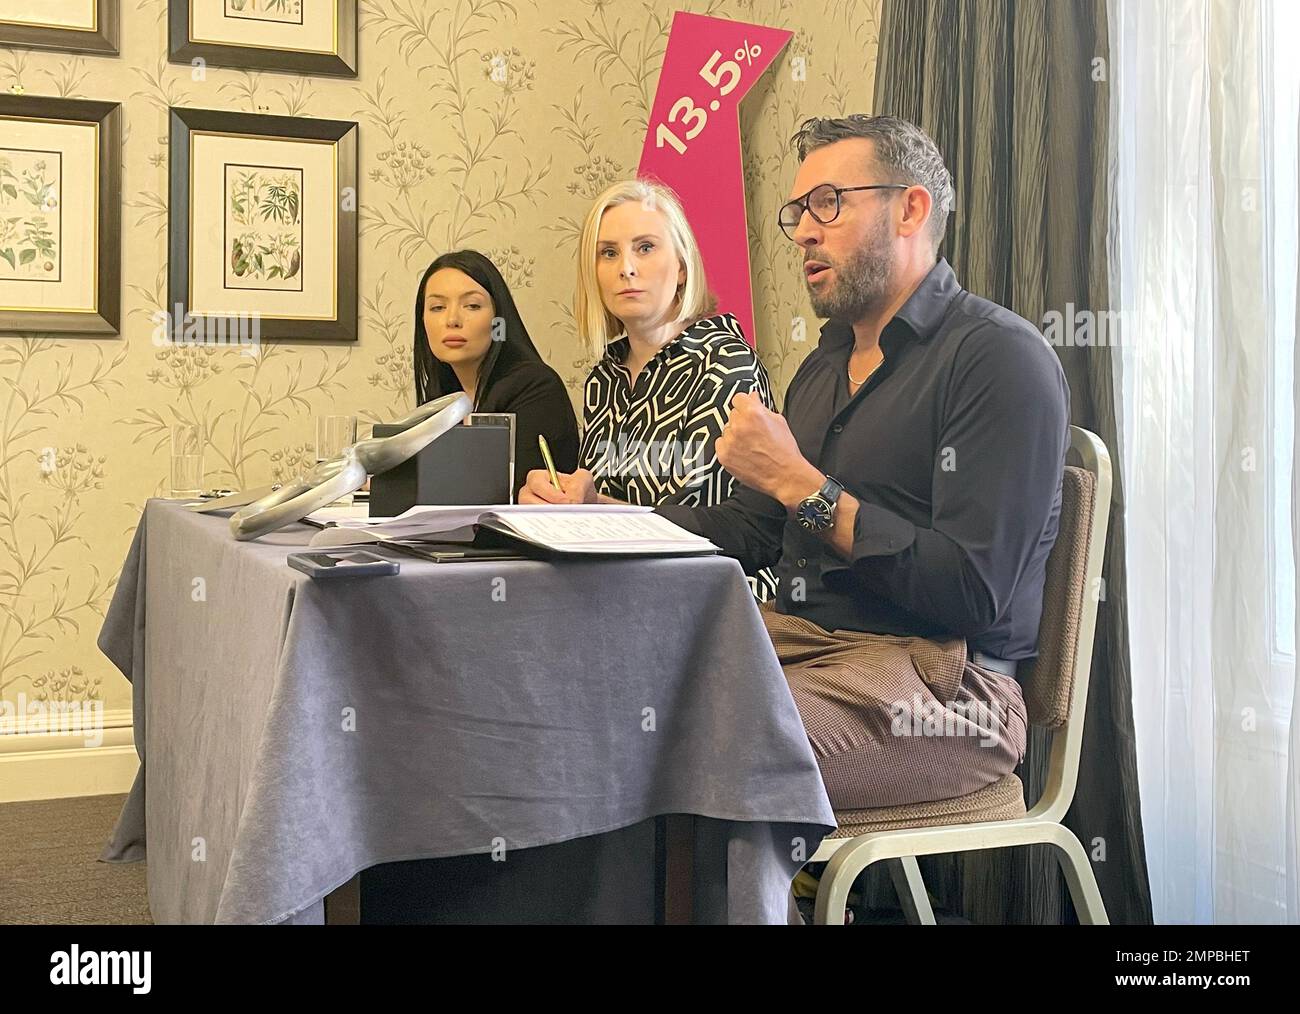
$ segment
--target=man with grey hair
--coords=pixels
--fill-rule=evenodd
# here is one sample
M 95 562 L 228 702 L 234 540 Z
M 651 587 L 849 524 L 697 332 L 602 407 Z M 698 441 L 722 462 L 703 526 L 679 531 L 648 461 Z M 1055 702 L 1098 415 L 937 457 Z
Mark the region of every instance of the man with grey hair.
M 801 164 L 778 224 L 800 249 L 813 311 L 829 320 L 787 389 L 784 415 L 768 410 L 757 397 L 739 395 L 716 449 L 720 462 L 741 483 L 733 497 L 711 508 L 661 507 L 658 512 L 713 541 L 751 571 L 774 564 L 780 583 L 776 607 L 762 612 L 819 762 L 831 801 L 838 812 L 942 800 L 973 794 L 1010 774 L 1024 753 L 1027 717 L 1016 671 L 1035 656 L 1047 557 L 1056 535 L 1068 428 L 1068 390 L 1057 357 L 1033 325 L 1007 310 L 963 289 L 939 251 L 954 198 L 951 179 L 934 141 L 918 127 L 893 116 L 810 118 L 794 137 Z

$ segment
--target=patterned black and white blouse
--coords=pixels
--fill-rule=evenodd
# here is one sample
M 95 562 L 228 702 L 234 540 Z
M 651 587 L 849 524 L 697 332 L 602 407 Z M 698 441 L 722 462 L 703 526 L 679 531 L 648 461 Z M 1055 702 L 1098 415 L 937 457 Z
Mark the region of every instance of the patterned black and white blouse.
M 731 398 L 738 393 L 758 392 L 767 407 L 776 410 L 768 376 L 734 315 L 722 314 L 698 321 L 664 346 L 644 367 L 633 385 L 625 362 L 630 346 L 626 336 L 612 342 L 586 379 L 579 466 L 593 472 L 598 492 L 630 504 L 705 506 L 718 505 L 730 495 L 736 480 L 717 462 L 714 445 L 729 418 Z M 775 580 L 766 569 L 750 582 L 760 600 L 774 597 Z

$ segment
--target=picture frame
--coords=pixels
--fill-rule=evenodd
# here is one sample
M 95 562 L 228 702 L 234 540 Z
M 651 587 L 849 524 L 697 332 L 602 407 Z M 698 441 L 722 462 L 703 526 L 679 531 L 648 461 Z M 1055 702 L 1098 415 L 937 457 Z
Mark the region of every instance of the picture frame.
M 43 332 L 105 337 L 121 333 L 121 241 L 123 112 L 120 102 L 0 94 L 0 121 L 6 122 L 0 146 L 0 333 Z
M 234 333 L 255 319 L 261 339 L 356 341 L 358 336 L 358 126 L 357 122 L 174 107 L 170 110 L 168 309 L 175 334 L 183 323 L 206 333 Z
M 194 65 L 199 59 L 209 66 L 356 78 L 358 71 L 358 21 L 356 0 L 336 0 L 328 7 L 304 8 L 305 0 L 169 0 L 169 61 Z
M 119 56 L 120 0 L 0 0 L 0 45 L 27 48 L 49 49 L 112 56 Z

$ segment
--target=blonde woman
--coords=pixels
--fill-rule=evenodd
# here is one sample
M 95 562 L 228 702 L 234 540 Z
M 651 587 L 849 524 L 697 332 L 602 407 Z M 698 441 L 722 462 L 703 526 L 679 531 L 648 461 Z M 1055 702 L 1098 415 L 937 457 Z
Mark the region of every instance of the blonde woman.
M 695 238 L 674 192 L 655 181 L 636 179 L 614 184 L 596 198 L 580 232 L 575 310 L 580 340 L 596 362 L 585 382 L 582 439 L 577 472 L 561 475 L 562 490 L 555 489 L 545 471 L 531 472 L 519 497 L 521 503 L 621 502 L 643 505 L 713 506 L 730 496 L 735 481 L 718 463 L 714 446 L 730 414 L 732 398 L 739 393 L 757 393 L 768 408 L 775 409 L 768 376 L 734 315 L 716 312 Z M 768 572 L 762 572 L 755 592 L 765 599 L 773 586 Z

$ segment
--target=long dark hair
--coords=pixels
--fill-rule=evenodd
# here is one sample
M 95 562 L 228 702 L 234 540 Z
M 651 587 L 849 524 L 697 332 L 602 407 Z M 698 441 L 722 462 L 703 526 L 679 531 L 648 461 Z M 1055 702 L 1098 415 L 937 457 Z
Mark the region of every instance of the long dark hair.
M 416 296 L 413 359 L 417 405 L 463 389 L 451 366 L 438 360 L 431 351 L 424 322 L 425 287 L 431 274 L 448 267 L 461 271 L 483 287 L 491 299 L 495 317 L 504 320 L 504 340 L 492 340 L 478 371 L 477 390 L 471 393 L 476 407 L 480 403 L 497 373 L 520 361 L 543 361 L 526 329 L 507 284 L 498 269 L 489 258 L 474 250 L 460 250 L 441 255 L 428 266 L 419 283 Z

